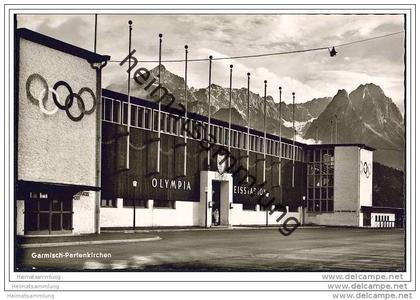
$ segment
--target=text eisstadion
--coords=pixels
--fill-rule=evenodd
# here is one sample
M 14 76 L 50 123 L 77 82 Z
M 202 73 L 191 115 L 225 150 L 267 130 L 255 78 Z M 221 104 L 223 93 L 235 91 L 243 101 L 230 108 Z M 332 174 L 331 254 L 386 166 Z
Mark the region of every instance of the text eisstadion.
M 69 259 L 75 258 L 73 259 L 93 258 L 110 258 L 112 257 L 111 253 L 97 252 L 42 252 L 44 253 L 31 252 L 31 257 L 35 259 Z

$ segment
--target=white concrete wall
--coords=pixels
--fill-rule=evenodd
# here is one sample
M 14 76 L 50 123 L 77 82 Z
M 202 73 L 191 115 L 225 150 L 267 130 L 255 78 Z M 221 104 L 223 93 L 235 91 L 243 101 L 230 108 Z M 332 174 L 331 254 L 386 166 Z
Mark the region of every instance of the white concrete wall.
M 84 196 L 82 195 L 75 199 L 73 199 L 73 234 L 95 233 L 95 202 L 96 192 L 92 191 L 88 191 L 88 196 Z
M 16 203 L 17 208 L 16 225 L 16 234 L 19 235 L 24 235 L 24 205 L 25 201 L 23 200 L 17 200 Z
M 18 179 L 30 181 L 73 184 L 96 186 L 96 126 L 97 122 L 96 111 L 89 115 L 85 115 L 81 121 L 75 122 L 69 119 L 64 110 L 59 110 L 53 115 L 44 114 L 36 103 L 31 102 L 27 96 L 26 89 L 26 83 L 29 76 L 36 73 L 44 77 L 50 89 L 58 81 L 62 80 L 67 82 L 75 94 L 83 87 L 89 87 L 95 94 L 96 90 L 96 72 L 86 60 L 21 38 L 20 46 L 19 82 L 18 143 Z M 33 96 L 38 98 L 43 88 L 39 80 L 35 80 L 31 86 L 30 90 Z M 83 93 L 86 110 L 90 109 L 94 101 L 88 93 Z M 65 87 L 59 87 L 57 92 L 63 105 L 68 93 Z M 46 107 L 49 111 L 55 108 L 51 92 L 49 92 Z M 77 106 L 75 98 L 70 112 L 75 116 L 79 115 L 80 111 Z
M 323 225 L 328 226 L 359 226 L 359 222 L 358 211 L 352 212 L 344 212 L 322 213 L 316 213 L 306 212 L 305 217 L 305 224 Z
M 176 201 L 175 205 L 175 209 L 167 208 L 153 208 L 153 200 L 149 200 L 148 208 L 136 208 L 136 227 L 149 227 L 172 226 L 200 226 L 200 216 L 204 214 L 204 212 L 200 213 L 200 202 L 182 201 Z M 100 207 L 100 227 L 131 227 L 133 224 L 133 208 L 129 207 L 123 208 L 123 199 L 117 199 L 117 208 Z
M 267 215 L 265 211 L 260 211 L 258 205 L 256 211 L 247 210 L 243 210 L 243 204 L 233 204 L 233 208 L 231 211 L 231 225 L 267 225 Z M 282 224 L 286 219 L 290 217 L 295 217 L 300 223 L 301 219 L 301 214 L 298 212 L 287 212 L 285 216 L 283 216 L 277 223 L 277 219 L 283 214 L 279 212 L 272 213 L 272 215 L 268 214 L 268 225 L 278 225 Z
M 354 146 L 346 147 L 339 147 L 335 147 L 335 151 L 334 182 L 334 211 L 358 211 L 360 207 L 359 204 L 359 148 Z
M 221 181 L 221 193 L 220 197 L 221 205 L 221 209 L 220 213 L 221 217 L 222 225 L 232 225 L 231 219 L 232 217 L 232 209 L 230 209 L 230 204 L 233 203 L 233 179 L 232 174 L 228 173 L 219 174 L 218 172 L 210 171 L 200 171 L 200 206 L 199 211 L 202 212 L 206 211 L 206 214 L 200 213 L 200 226 L 206 227 L 210 227 L 212 222 L 212 208 L 208 206 L 212 201 L 212 181 Z
M 360 206 L 372 206 L 373 178 L 373 152 L 365 149 L 360 149 L 360 160 L 359 167 L 360 185 L 359 196 L 360 202 Z
M 382 217 L 385 219 L 387 216 L 389 220 L 389 221 L 394 222 L 395 220 L 395 214 L 391 213 L 371 213 L 371 227 L 375 227 L 376 228 L 386 226 L 382 223 L 384 222 L 376 221 L 376 217 Z M 392 223 L 387 226 L 391 227 L 394 227 L 395 223 Z

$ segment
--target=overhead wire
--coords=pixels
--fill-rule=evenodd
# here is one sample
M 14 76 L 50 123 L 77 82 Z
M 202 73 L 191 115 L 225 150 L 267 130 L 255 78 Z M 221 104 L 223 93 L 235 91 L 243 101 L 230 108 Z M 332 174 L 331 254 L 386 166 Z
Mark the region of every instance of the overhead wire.
M 266 53 L 247 55 L 243 55 L 224 57 L 213 57 L 212 61 L 219 60 L 242 59 L 265 57 L 283 55 L 302 53 L 309 52 L 325 50 L 330 50 L 331 46 L 321 46 L 323 47 L 318 47 L 303 49 L 294 50 L 278 52 Z M 370 41 L 397 35 L 406 32 L 404 31 L 395 32 L 378 36 L 372 37 L 334 45 L 333 46 L 337 48 Z M 161 63 L 182 63 L 186 61 L 183 59 L 171 59 L 167 60 L 162 60 Z M 194 58 L 189 60 L 189 62 L 201 62 L 208 61 L 208 58 Z M 157 63 L 157 60 L 138 60 L 138 62 L 147 63 Z M 120 62 L 123 60 L 112 60 L 109 62 Z

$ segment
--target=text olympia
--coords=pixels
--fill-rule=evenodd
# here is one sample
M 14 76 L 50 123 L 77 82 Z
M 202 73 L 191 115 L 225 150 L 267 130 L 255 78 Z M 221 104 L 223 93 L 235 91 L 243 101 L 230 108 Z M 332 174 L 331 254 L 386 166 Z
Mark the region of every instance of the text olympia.
M 191 186 L 189 181 L 178 180 L 162 179 L 153 178 L 151 181 L 151 184 L 153 188 L 167 189 L 184 190 L 191 190 Z
M 83 87 L 75 94 L 67 82 L 60 80 L 55 83 L 52 88 L 48 86 L 46 79 L 37 73 L 34 73 L 29 76 L 26 82 L 26 93 L 28 98 L 33 104 L 38 105 L 41 111 L 42 112 L 47 115 L 52 115 L 57 113 L 58 109 L 65 111 L 69 119 L 76 122 L 81 120 L 86 115 L 92 114 L 95 110 L 97 103 L 96 97 L 93 91 L 87 87 Z M 31 86 L 34 81 L 39 81 L 43 87 L 37 97 L 34 96 L 31 91 Z M 68 90 L 68 94 L 63 105 L 57 92 L 57 89 L 62 86 Z M 82 97 L 83 93 L 88 93 L 93 100 L 91 109 L 87 109 L 84 101 Z M 51 92 L 54 103 L 56 107 L 48 111 L 45 106 L 48 99 L 49 92 Z M 79 115 L 75 116 L 71 114 L 70 109 L 72 107 L 74 98 L 75 98 L 80 111 Z

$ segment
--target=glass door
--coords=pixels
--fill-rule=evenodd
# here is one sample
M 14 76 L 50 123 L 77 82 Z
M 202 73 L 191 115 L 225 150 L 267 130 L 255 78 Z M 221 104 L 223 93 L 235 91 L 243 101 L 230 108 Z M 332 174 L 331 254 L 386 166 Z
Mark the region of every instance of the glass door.
M 37 192 L 30 192 L 28 197 L 25 202 L 25 232 L 28 233 L 33 232 L 51 234 L 55 232 L 70 231 L 72 230 L 72 218 L 73 214 L 72 207 L 72 196 L 66 193 L 60 195 L 58 192 L 57 194 Z

